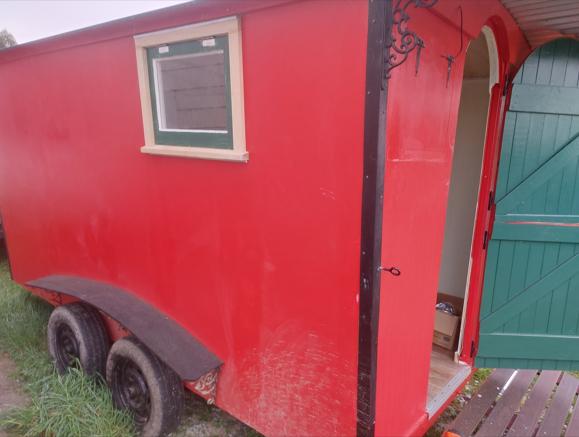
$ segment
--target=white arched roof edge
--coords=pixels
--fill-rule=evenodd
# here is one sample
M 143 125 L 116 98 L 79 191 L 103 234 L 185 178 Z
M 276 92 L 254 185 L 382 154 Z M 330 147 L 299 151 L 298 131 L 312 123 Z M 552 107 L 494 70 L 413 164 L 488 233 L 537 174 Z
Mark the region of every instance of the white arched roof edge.
M 482 27 L 482 32 L 485 37 L 489 53 L 489 92 L 495 84 L 499 83 L 499 63 L 497 43 L 495 38 L 494 33 L 490 27 L 486 26 Z

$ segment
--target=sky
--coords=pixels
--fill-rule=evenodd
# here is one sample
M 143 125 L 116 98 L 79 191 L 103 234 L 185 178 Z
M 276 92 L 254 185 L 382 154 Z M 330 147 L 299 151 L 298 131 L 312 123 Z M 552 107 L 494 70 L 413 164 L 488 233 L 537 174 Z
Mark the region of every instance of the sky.
M 187 1 L 185 0 L 0 0 L 0 30 L 6 29 L 13 34 L 18 43 L 23 43 L 120 18 L 170 6 Z

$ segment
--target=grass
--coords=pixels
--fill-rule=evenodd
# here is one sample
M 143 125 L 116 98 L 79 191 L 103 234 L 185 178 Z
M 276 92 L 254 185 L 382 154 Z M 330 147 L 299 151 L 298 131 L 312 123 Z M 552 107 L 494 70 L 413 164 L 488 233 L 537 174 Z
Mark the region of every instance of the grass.
M 21 383 L 25 392 L 31 400 L 27 406 L 12 411 L 7 415 L 0 418 L 0 426 L 17 435 L 30 436 L 48 435 L 76 437 L 87 436 L 133 436 L 132 421 L 129 416 L 113 407 L 109 391 L 104 384 L 87 378 L 78 371 L 72 370 L 67 376 L 60 376 L 55 372 L 47 351 L 46 340 L 46 325 L 51 309 L 48 304 L 26 292 L 10 280 L 6 262 L 1 262 L 0 267 L 0 350 L 7 353 L 16 364 L 17 372 L 15 376 Z
M 52 307 L 10 280 L 7 263 L 3 260 L 0 264 L 0 353 L 7 353 L 16 364 L 17 370 L 14 376 L 21 384 L 31 401 L 25 407 L 11 410 L 9 414 L 0 417 L 0 429 L 6 429 L 11 435 L 26 436 L 58 436 L 77 437 L 94 436 L 129 437 L 135 435 L 130 416 L 114 408 L 109 391 L 103 383 L 86 377 L 80 371 L 73 369 L 65 376 L 58 375 L 55 371 L 46 346 L 46 326 Z M 185 400 L 185 409 L 182 426 L 174 433 L 174 437 L 257 437 L 261 435 L 218 408 L 209 405 L 200 398 L 188 393 Z
M 102 385 L 85 377 L 79 370 L 73 369 L 68 376 L 60 376 L 51 374 L 35 383 L 37 387 L 31 402 L 27 407 L 15 411 L 6 418 L 5 422 L 9 429 L 28 436 L 49 435 L 62 436 L 128 436 L 133 435 L 131 420 L 126 414 L 113 408 L 108 391 Z

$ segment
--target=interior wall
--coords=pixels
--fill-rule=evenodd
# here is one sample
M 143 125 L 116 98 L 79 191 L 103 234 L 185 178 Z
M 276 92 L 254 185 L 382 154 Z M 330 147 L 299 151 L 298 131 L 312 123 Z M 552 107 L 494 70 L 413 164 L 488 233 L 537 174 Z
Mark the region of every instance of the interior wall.
M 465 78 L 463 83 L 455 145 L 447 209 L 443 250 L 439 282 L 439 292 L 456 296 L 464 297 L 467 278 L 472 236 L 480 178 L 485 137 L 489 97 L 489 77 L 481 78 Z

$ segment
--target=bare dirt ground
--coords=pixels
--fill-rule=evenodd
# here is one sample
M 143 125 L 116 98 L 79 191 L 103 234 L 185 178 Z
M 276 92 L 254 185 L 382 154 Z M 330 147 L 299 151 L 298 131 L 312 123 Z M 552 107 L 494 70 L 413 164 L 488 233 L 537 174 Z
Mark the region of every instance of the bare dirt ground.
M 16 368 L 14 364 L 4 353 L 0 352 L 0 415 L 15 407 L 23 406 L 27 402 L 27 398 L 23 393 L 18 384 L 11 375 L 15 374 Z M 7 437 L 6 433 L 0 430 L 0 437 Z

